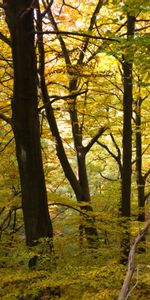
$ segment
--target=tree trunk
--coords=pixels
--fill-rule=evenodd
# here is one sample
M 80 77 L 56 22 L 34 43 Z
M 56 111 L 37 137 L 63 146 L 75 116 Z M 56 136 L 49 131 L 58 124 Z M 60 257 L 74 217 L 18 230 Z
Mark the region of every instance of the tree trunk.
M 81 209 L 83 209 L 87 211 L 93 212 L 93 208 L 90 204 L 90 193 L 88 180 L 86 164 L 86 152 L 82 142 L 83 137 L 82 133 L 82 129 L 79 127 L 79 123 L 77 110 L 76 105 L 77 101 L 77 97 L 75 95 L 70 102 L 69 106 L 69 110 L 72 129 L 72 134 L 77 158 L 78 178 L 81 190 L 81 194 L 79 198 L 76 199 L 80 202 L 87 203 L 86 205 L 81 205 Z M 90 217 L 85 220 L 83 227 L 85 231 L 89 247 L 98 248 L 99 243 L 98 234 L 97 230 L 95 226 L 95 221 L 93 217 Z M 70 74 L 69 88 L 70 94 L 73 94 L 77 89 L 77 78 L 72 74 Z M 82 226 L 79 227 L 82 228 Z
M 123 160 L 122 181 L 122 191 L 121 208 L 121 212 L 122 216 L 126 217 L 130 217 L 131 209 L 130 210 L 131 202 L 130 204 L 131 186 L 131 180 L 132 166 L 131 162 L 132 152 L 132 128 L 131 124 L 132 112 L 132 75 L 131 64 L 127 62 L 123 62 L 124 80 L 124 88 L 123 109 L 124 114 L 123 121 Z
M 136 105 L 136 177 L 138 196 L 138 204 L 139 212 L 138 219 L 139 221 L 144 222 L 145 220 L 145 195 L 144 191 L 145 187 L 145 181 L 143 176 L 142 175 L 142 144 L 141 125 L 141 99 L 138 99 Z
M 33 246 L 35 242 L 42 237 L 47 237 L 52 238 L 53 234 L 51 221 L 49 216 L 47 198 L 41 153 L 39 127 L 37 94 L 37 79 L 36 58 L 34 42 L 34 26 L 33 21 L 34 15 L 31 0 L 7 0 L 6 17 L 11 36 L 14 71 L 14 93 L 12 103 L 12 116 L 13 128 L 16 145 L 16 152 L 19 169 L 22 194 L 22 203 L 24 220 L 26 237 L 26 242 L 28 246 Z
M 123 108 L 123 160 L 122 183 L 122 193 L 121 210 L 122 216 L 126 217 L 130 217 L 131 203 L 130 204 L 131 186 L 132 161 L 131 163 L 132 156 L 132 101 L 133 103 L 132 88 L 133 90 L 132 78 L 133 56 L 132 43 L 131 43 L 134 36 L 135 18 L 135 17 L 128 14 L 127 17 L 127 43 L 130 43 L 130 46 L 126 45 L 126 51 L 127 53 L 123 56 L 123 60 L 122 65 L 123 69 L 124 83 L 123 82 L 124 87 Z
M 45 57 L 43 40 L 43 36 L 39 34 L 38 37 L 39 62 L 40 85 L 42 93 L 42 98 L 46 113 L 47 118 L 52 134 L 56 141 L 56 148 L 57 154 L 65 175 L 69 182 L 76 196 L 77 201 L 81 203 L 81 209 L 92 212 L 93 210 L 90 204 L 90 195 L 87 174 L 86 170 L 85 155 L 83 156 L 82 135 L 79 136 L 79 127 L 77 119 L 77 113 L 74 105 L 70 107 L 70 114 L 73 136 L 74 143 L 77 157 L 78 173 L 78 179 L 75 175 L 73 171 L 66 155 L 65 151 L 60 134 L 58 128 L 56 119 L 53 110 L 52 105 L 49 100 L 49 97 L 45 81 Z M 88 216 L 84 222 L 83 228 L 85 232 L 89 247 L 93 247 L 97 248 L 99 243 L 98 242 L 98 235 L 94 222 L 95 224 L 94 218 Z M 37 17 L 37 28 L 39 32 L 42 32 L 42 22 L 40 9 L 38 6 Z M 73 80 L 70 80 L 70 94 L 74 93 L 76 89 L 77 79 Z M 76 103 L 76 97 L 72 97 L 72 103 Z M 82 205 L 82 201 L 87 202 L 87 205 Z M 82 153 L 81 155 L 80 150 Z
M 123 56 L 123 60 L 122 64 L 124 81 L 123 84 L 124 89 L 123 104 L 123 158 L 122 181 L 122 192 L 121 205 L 120 209 L 122 217 L 130 219 L 131 209 L 131 185 L 132 163 L 132 108 L 132 104 L 133 100 L 132 91 L 133 88 L 132 79 L 133 55 L 132 42 L 134 36 L 135 18 L 128 13 L 127 16 L 127 44 L 125 47 L 126 54 Z M 130 232 L 129 225 L 128 221 L 123 221 L 123 232 L 124 232 L 121 243 L 122 251 L 122 257 L 121 261 L 124 263 L 127 259 L 129 251 L 130 243 Z

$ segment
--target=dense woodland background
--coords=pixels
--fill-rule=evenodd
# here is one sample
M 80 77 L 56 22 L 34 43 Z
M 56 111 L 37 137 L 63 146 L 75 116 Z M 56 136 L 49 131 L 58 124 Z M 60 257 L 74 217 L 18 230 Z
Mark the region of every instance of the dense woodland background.
M 106 1 L 102 0 L 79 0 L 75 2 L 70 0 L 0 0 L 0 7 L 0 192 L 0 298 L 5 300 L 56 299 L 108 300 L 117 299 L 150 300 L 150 240 L 148 230 L 150 223 L 150 75 L 149 71 L 150 59 L 150 2 L 145 0 Z

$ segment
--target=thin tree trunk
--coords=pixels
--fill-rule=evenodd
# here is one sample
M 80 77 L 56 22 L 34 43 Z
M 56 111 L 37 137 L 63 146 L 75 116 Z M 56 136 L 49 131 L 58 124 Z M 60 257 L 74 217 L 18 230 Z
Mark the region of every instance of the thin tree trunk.
M 129 292 L 129 289 L 133 274 L 135 270 L 135 255 L 137 246 L 143 239 L 147 233 L 148 230 L 150 226 L 150 222 L 146 224 L 143 230 L 139 233 L 130 249 L 128 260 L 128 268 L 123 284 L 117 300 L 127 300 L 133 290 L 136 287 L 137 283 Z
M 136 180 L 137 184 L 138 202 L 138 221 L 140 222 L 144 222 L 145 220 L 145 180 L 143 175 L 142 174 L 142 142 L 141 123 L 141 108 L 142 100 L 139 96 L 139 98 L 136 103 L 136 108 L 135 112 L 136 116 L 135 115 L 136 121 L 135 119 L 136 123 Z M 137 250 L 140 252 L 145 252 L 146 247 L 145 249 L 146 238 L 144 235 L 142 239 L 143 245 Z
M 76 199 L 80 202 L 86 203 L 87 204 L 81 206 L 81 209 L 83 209 L 87 211 L 93 212 L 93 209 L 90 203 L 91 199 L 90 198 L 90 193 L 88 180 L 86 162 L 86 154 L 89 152 L 84 150 L 87 149 L 83 146 L 82 139 L 83 139 L 82 130 L 79 126 L 79 123 L 77 109 L 76 107 L 77 99 L 75 95 L 70 102 L 69 106 L 69 110 L 72 129 L 73 140 L 77 158 L 78 178 L 81 190 L 81 197 Z M 98 234 L 97 230 L 95 226 L 95 221 L 94 217 L 90 217 L 85 220 L 83 228 L 84 228 L 89 246 L 93 248 L 97 248 L 99 244 Z M 73 94 L 77 89 L 77 79 L 72 73 L 71 79 L 69 83 L 69 88 L 70 94 Z
M 52 134 L 56 141 L 56 148 L 57 154 L 66 177 L 68 180 L 76 196 L 78 202 L 81 203 L 81 208 L 92 212 L 93 210 L 90 204 L 90 195 L 87 175 L 86 171 L 85 154 L 83 159 L 82 135 L 79 136 L 79 129 L 78 122 L 76 122 L 77 118 L 77 113 L 75 108 L 71 106 L 70 109 L 70 115 L 73 135 L 75 147 L 77 155 L 78 175 L 79 179 L 75 176 L 67 157 L 65 151 L 58 128 L 56 120 L 54 114 L 53 110 L 52 105 L 49 100 L 49 97 L 45 81 L 45 60 L 43 40 L 43 35 L 38 35 L 39 61 L 40 85 L 42 93 L 42 97 L 45 108 L 47 118 Z M 98 247 L 98 234 L 96 229 L 95 224 L 94 218 L 90 217 L 85 220 L 83 227 L 85 232 L 89 247 Z M 42 32 L 42 23 L 40 9 L 38 9 L 37 27 L 39 32 Z M 76 79 L 74 80 L 70 80 L 70 94 L 74 93 L 76 89 L 76 85 L 77 83 Z M 72 103 L 76 103 L 76 98 L 72 97 Z M 87 202 L 87 205 L 82 205 L 82 201 Z M 81 155 L 80 150 L 82 153 Z
M 38 34 L 38 39 L 39 60 L 40 89 L 41 88 L 42 95 L 42 99 L 44 106 L 48 123 L 53 136 L 56 142 L 56 152 L 66 177 L 70 183 L 72 188 L 74 191 L 77 198 L 81 197 L 81 191 L 79 183 L 71 167 L 67 157 L 65 151 L 61 137 L 59 131 L 54 113 L 51 102 L 50 102 L 47 88 L 45 80 L 45 56 L 43 39 L 43 35 Z M 38 5 L 37 16 L 37 30 L 42 33 L 42 18 L 39 6 Z
M 139 221 L 144 222 L 145 220 L 145 195 L 144 191 L 145 187 L 145 181 L 143 176 L 142 175 L 142 143 L 141 124 L 141 99 L 138 99 L 136 105 L 136 180 L 137 184 L 138 200 L 138 206 L 139 210 L 138 219 Z
M 33 246 L 38 239 L 42 237 L 47 237 L 52 238 L 53 234 L 52 226 L 48 210 L 47 196 L 42 161 L 40 142 L 37 95 L 37 79 L 36 58 L 33 33 L 34 29 L 33 18 L 34 18 L 31 0 L 14 0 L 7 0 L 6 17 L 11 36 L 12 53 L 14 70 L 14 93 L 12 103 L 12 120 L 16 146 L 16 152 L 19 169 L 22 194 L 22 203 L 24 220 L 26 237 L 26 242 L 28 246 Z
M 122 192 L 121 205 L 120 209 L 122 217 L 129 218 L 131 213 L 131 185 L 132 163 L 132 108 L 132 104 L 133 100 L 132 91 L 133 87 L 132 78 L 133 58 L 132 41 L 134 36 L 135 18 L 128 13 L 127 16 L 127 40 L 126 53 L 123 57 L 123 60 L 122 64 L 124 81 L 123 84 L 124 89 L 123 104 L 123 158 L 122 181 Z M 130 232 L 129 225 L 128 221 L 123 221 L 123 230 L 124 232 L 121 243 L 122 251 L 122 262 L 127 261 L 127 257 L 129 252 L 130 240 Z M 130 43 L 130 49 L 128 44 L 128 43 Z

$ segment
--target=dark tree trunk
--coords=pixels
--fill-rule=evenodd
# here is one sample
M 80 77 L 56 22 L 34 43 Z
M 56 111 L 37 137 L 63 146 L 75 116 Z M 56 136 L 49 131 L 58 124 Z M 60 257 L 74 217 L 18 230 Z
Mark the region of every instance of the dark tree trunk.
M 138 221 L 140 222 L 144 222 L 145 220 L 145 179 L 143 175 L 142 174 L 142 142 L 141 123 L 141 108 L 142 100 L 139 96 L 139 98 L 136 103 L 136 108 L 135 112 L 136 116 L 135 118 L 136 126 L 136 180 L 137 184 L 138 202 Z M 146 238 L 145 235 L 142 239 L 143 245 L 138 248 L 138 251 L 141 252 L 145 252 L 145 246 Z
M 79 180 L 82 192 L 81 198 L 78 199 L 79 202 L 84 203 L 84 206 L 82 203 L 81 208 L 87 212 L 93 212 L 93 209 L 91 205 L 90 204 L 90 194 L 88 180 L 86 166 L 85 156 L 83 152 L 78 155 L 78 172 Z M 82 216 L 83 220 L 83 226 L 80 226 L 80 230 L 81 229 L 83 228 L 85 232 L 90 249 L 91 248 L 97 248 L 99 247 L 99 243 L 98 234 L 97 230 L 95 226 L 95 218 L 91 216 L 92 217 L 86 217 L 86 218 Z M 82 234 L 82 230 L 80 232 L 81 236 Z
M 61 137 L 59 131 L 56 120 L 51 102 L 50 102 L 47 88 L 45 80 L 45 55 L 44 48 L 43 35 L 39 33 L 38 38 L 39 62 L 39 71 L 40 79 L 39 81 L 42 94 L 42 99 L 44 106 L 47 118 L 48 123 L 53 136 L 56 141 L 56 152 L 66 177 L 70 183 L 72 188 L 75 193 L 75 194 L 78 199 L 81 195 L 81 191 L 79 183 L 71 167 L 67 157 L 65 151 Z M 42 33 L 42 18 L 39 6 L 38 5 L 37 16 L 37 30 Z
M 52 134 L 56 141 L 56 148 L 57 154 L 65 175 L 69 182 L 76 196 L 78 202 L 81 202 L 81 208 L 87 211 L 93 211 L 93 210 L 90 204 L 90 196 L 89 187 L 86 168 L 85 157 L 85 152 L 83 156 L 84 149 L 82 145 L 82 133 L 79 134 L 79 128 L 77 116 L 77 112 L 74 105 L 76 102 L 76 97 L 71 98 L 72 103 L 70 107 L 70 116 L 72 128 L 74 143 L 77 157 L 78 175 L 78 180 L 73 171 L 66 155 L 65 151 L 60 134 L 58 128 L 57 123 L 52 106 L 50 102 L 48 93 L 45 81 L 45 59 L 43 39 L 43 35 L 38 34 L 39 63 L 40 85 L 41 88 L 43 102 L 45 109 L 47 118 Z M 94 222 L 95 224 L 94 218 L 89 218 L 87 217 L 85 221 L 83 226 L 89 246 L 90 247 L 98 247 L 98 234 Z M 38 7 L 37 16 L 37 30 L 42 33 L 42 22 L 40 9 Z M 70 94 L 74 93 L 78 89 L 76 88 L 77 82 L 76 78 L 70 81 Z M 62 48 L 65 48 L 64 43 L 61 37 L 59 37 Z M 49 13 L 53 23 L 54 22 L 52 14 Z M 82 201 L 87 202 L 87 205 L 83 206 Z M 71 79 L 73 74 L 70 74 Z
M 132 91 L 133 87 L 132 80 L 133 55 L 132 45 L 132 41 L 134 34 L 135 21 L 135 17 L 128 14 L 127 17 L 127 43 L 130 43 L 130 46 L 126 45 L 126 50 L 127 54 L 123 56 L 123 60 L 122 65 L 123 69 L 124 83 L 123 82 L 124 87 L 123 108 L 123 159 L 122 182 L 122 193 L 121 208 L 121 212 L 122 216 L 126 217 L 130 217 L 131 211 L 130 194 L 131 196 L 131 184 L 132 164 L 132 160 L 131 162 L 132 156 L 132 104 L 133 100 Z
M 11 36 L 14 71 L 14 93 L 12 103 L 12 116 L 13 128 L 16 145 L 16 152 L 19 169 L 22 194 L 22 203 L 26 237 L 26 242 L 28 246 L 33 246 L 35 241 L 42 237 L 47 237 L 52 238 L 53 234 L 51 221 L 49 216 L 47 198 L 42 161 L 40 142 L 38 113 L 37 90 L 37 79 L 36 58 L 34 42 L 34 31 L 32 2 L 31 0 L 8 0 L 7 2 L 6 17 Z
M 127 13 L 127 46 L 125 47 L 126 53 L 123 57 L 122 68 L 123 66 L 123 81 L 124 79 L 123 85 L 124 89 L 123 104 L 123 157 L 122 180 L 122 192 L 121 205 L 120 209 L 122 217 L 128 218 L 129 220 L 131 213 L 131 185 L 132 163 L 132 105 L 133 99 L 132 92 L 133 86 L 132 79 L 133 57 L 132 41 L 134 36 L 135 17 Z M 123 221 L 123 232 L 124 232 L 121 243 L 122 249 L 122 262 L 127 262 L 128 255 L 130 246 L 130 232 L 129 225 L 128 221 Z
M 131 162 L 132 152 L 132 128 L 131 124 L 132 112 L 132 75 L 131 64 L 127 62 L 123 62 L 124 82 L 124 88 L 123 109 L 124 114 L 123 121 L 123 159 L 122 180 L 122 191 L 121 208 L 121 212 L 122 216 L 126 217 L 130 217 L 131 211 L 130 206 L 131 206 L 130 202 L 131 188 L 131 180 L 132 166 Z
M 76 199 L 80 202 L 87 203 L 86 205 L 83 205 L 80 207 L 88 212 L 89 211 L 93 212 L 92 206 L 90 204 L 90 193 L 88 180 L 86 164 L 86 156 L 87 152 L 86 152 L 82 142 L 83 137 L 82 132 L 82 128 L 79 127 L 79 123 L 77 110 L 76 105 L 77 101 L 76 97 L 77 96 L 73 97 L 70 103 L 69 108 L 70 117 L 72 129 L 73 140 L 77 158 L 78 178 L 81 190 L 81 194 L 79 198 Z M 84 228 L 89 246 L 97 248 L 99 244 L 98 235 L 98 233 L 94 223 L 95 223 L 94 217 L 90 217 L 85 220 L 83 228 Z M 73 94 L 77 89 L 77 78 L 70 74 L 70 78 L 72 78 L 69 83 L 69 88 L 70 94 Z
M 138 99 L 136 103 L 136 144 L 136 180 L 137 184 L 138 200 L 138 205 L 139 211 L 138 220 L 142 222 L 146 221 L 145 220 L 145 191 L 144 193 L 145 187 L 145 181 L 143 176 L 142 175 L 142 143 L 141 124 L 141 103 L 142 103 L 141 99 Z

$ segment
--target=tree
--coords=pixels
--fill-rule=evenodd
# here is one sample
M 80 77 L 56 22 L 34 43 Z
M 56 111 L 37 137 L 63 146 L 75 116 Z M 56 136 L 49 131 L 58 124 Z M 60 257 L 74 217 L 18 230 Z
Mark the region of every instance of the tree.
M 138 193 L 139 189 L 144 187 L 144 197 L 139 202 L 139 206 L 143 205 L 149 193 L 149 78 L 147 74 L 149 70 L 149 24 L 146 4 L 150 1 L 136 0 L 117 1 L 79 0 L 77 6 L 70 0 L 16 1 L 8 0 L 7 6 L 0 4 L 0 9 L 5 8 L 11 35 L 11 39 L 2 14 L 0 21 L 1 25 L 0 36 L 0 153 L 1 157 L 0 174 L 1 183 L 0 198 L 0 262 L 1 283 L 0 298 L 19 299 L 51 297 L 50 292 L 59 285 L 62 290 L 62 298 L 77 299 L 115 299 L 123 281 L 126 267 L 118 263 L 120 256 L 120 238 L 124 256 L 122 262 L 126 263 L 130 245 L 142 225 L 135 221 Z M 38 249 L 43 250 L 37 266 L 38 272 L 26 270 L 26 262 L 29 256 L 27 247 L 24 247 L 23 221 L 20 200 L 20 188 L 14 155 L 14 139 L 16 143 L 16 148 L 21 180 L 25 226 L 28 237 L 27 245 L 33 246 L 39 237 L 45 237 L 37 247 L 32 248 L 30 255 Z M 149 259 L 148 251 L 138 254 L 139 248 L 136 257 L 139 267 L 143 272 L 137 272 L 140 289 L 134 289 L 133 299 L 145 299 L 149 293 L 149 267 L 146 263 Z M 45 178 L 49 199 L 48 206 L 51 211 L 55 235 L 54 243 L 58 266 L 53 270 L 46 243 L 52 235 L 52 229 L 48 214 Z M 125 290 L 128 294 L 128 284 L 134 272 L 134 257 L 135 245 L 131 249 L 128 281 Z M 85 251 L 79 242 L 81 240 L 92 249 Z M 35 267 L 35 255 L 28 265 Z M 135 15 L 136 19 L 133 39 L 132 28 Z M 149 208 L 148 200 L 145 207 L 146 219 Z M 13 51 L 13 67 L 10 52 L 11 46 Z M 79 223 L 81 231 L 83 239 L 79 239 Z M 145 181 L 142 186 L 138 173 Z M 118 219 L 118 207 L 120 203 L 121 212 Z M 13 95 L 12 90 L 13 77 L 15 85 Z M 121 180 L 124 188 L 121 192 Z M 42 164 L 41 149 L 44 159 Z M 124 176 L 129 176 L 127 183 Z M 33 5 L 36 5 L 33 13 Z M 149 247 L 147 242 L 145 249 Z M 98 250 L 93 248 L 100 246 Z M 67 195 L 71 196 L 68 200 Z
M 52 2 L 48 3 L 43 2 L 43 4 L 53 28 L 58 38 L 65 63 L 65 67 L 67 71 L 69 96 L 68 94 L 65 99 L 69 99 L 67 108 L 70 118 L 72 133 L 72 137 L 76 154 L 78 178 L 75 175 L 72 169 L 66 154 L 53 110 L 52 103 L 49 99 L 49 94 L 45 80 L 45 59 L 43 39 L 42 34 L 43 30 L 42 25 L 42 19 L 45 14 L 40 12 L 40 7 L 38 7 L 37 14 L 38 45 L 39 53 L 39 64 L 40 86 L 42 94 L 42 98 L 47 118 L 53 137 L 55 138 L 57 155 L 59 159 L 64 172 L 76 196 L 78 202 L 81 203 L 81 208 L 90 212 L 94 211 L 93 210 L 90 204 L 90 194 L 89 187 L 86 164 L 86 156 L 94 144 L 106 129 L 106 126 L 101 126 L 97 133 L 92 138 L 90 142 L 85 146 L 83 146 L 83 123 L 80 127 L 79 113 L 77 107 L 77 99 L 78 95 L 87 93 L 86 92 L 78 89 L 78 82 L 80 79 L 76 73 L 78 69 L 82 69 L 84 57 L 83 53 L 86 52 L 89 42 L 89 37 L 84 39 L 82 45 L 83 49 L 80 51 L 77 63 L 75 66 L 72 65 L 69 51 L 62 36 L 59 34 L 59 30 L 51 9 Z M 87 225 L 83 225 L 87 238 L 90 247 L 98 247 L 98 234 L 94 224 L 94 218 L 90 217 L 86 219 Z M 96 17 L 102 5 L 102 1 L 99 0 L 91 18 L 89 29 L 91 32 L 95 24 Z M 57 98 L 61 100 L 61 97 Z
M 37 93 L 37 79 L 36 58 L 34 42 L 34 24 L 33 22 L 34 14 L 32 6 L 32 1 L 15 1 L 8 0 L 4 5 L 7 23 L 10 31 L 12 52 L 14 73 L 14 84 L 13 97 L 11 105 L 12 109 L 12 126 L 14 134 L 16 146 L 16 153 L 19 169 L 22 197 L 22 206 L 24 219 L 26 238 L 26 242 L 28 246 L 33 246 L 39 238 L 44 237 L 52 238 L 53 234 L 51 221 L 49 216 L 45 183 L 42 161 L 40 142 Z

